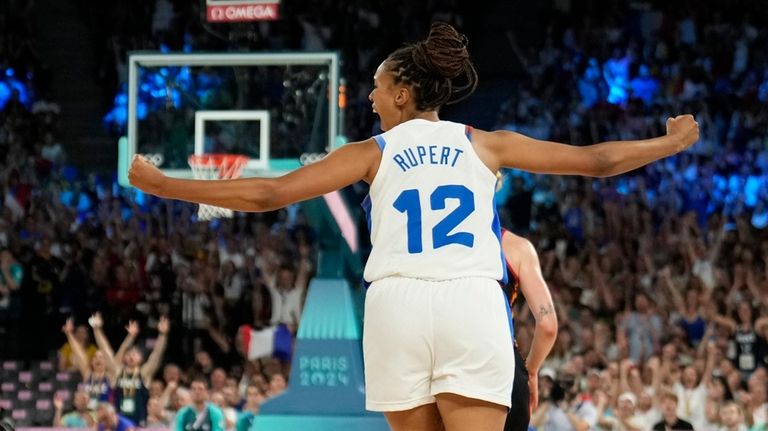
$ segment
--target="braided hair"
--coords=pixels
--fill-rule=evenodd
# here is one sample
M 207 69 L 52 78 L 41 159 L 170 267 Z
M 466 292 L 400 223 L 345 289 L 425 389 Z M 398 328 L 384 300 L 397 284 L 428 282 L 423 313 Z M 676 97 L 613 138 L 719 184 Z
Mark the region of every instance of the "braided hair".
M 421 111 L 438 110 L 442 105 L 455 103 L 471 95 L 476 88 L 478 79 L 476 71 L 470 59 L 467 47 L 468 39 L 448 23 L 436 22 L 431 25 L 427 39 L 399 49 L 392 53 L 386 60 L 387 69 L 393 76 L 395 84 L 403 83 L 412 87 L 416 109 Z

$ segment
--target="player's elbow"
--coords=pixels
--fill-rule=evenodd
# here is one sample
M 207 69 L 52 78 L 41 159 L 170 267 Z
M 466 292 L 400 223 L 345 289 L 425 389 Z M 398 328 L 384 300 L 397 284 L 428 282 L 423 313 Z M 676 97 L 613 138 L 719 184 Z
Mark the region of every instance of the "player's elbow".
M 594 177 L 606 177 L 616 175 L 616 168 L 619 162 L 613 158 L 610 153 L 604 145 L 596 145 L 594 146 L 586 147 L 588 151 L 586 166 L 586 175 Z
M 557 336 L 558 332 L 558 323 L 556 315 L 554 313 L 547 316 L 536 321 L 536 326 L 535 330 L 541 334 L 541 336 L 549 340 L 555 340 Z
M 248 188 L 245 192 L 244 201 L 248 211 L 257 212 L 263 212 L 275 210 L 281 207 L 279 200 L 279 190 L 273 179 L 264 179 L 264 181 L 260 181 L 258 184 Z

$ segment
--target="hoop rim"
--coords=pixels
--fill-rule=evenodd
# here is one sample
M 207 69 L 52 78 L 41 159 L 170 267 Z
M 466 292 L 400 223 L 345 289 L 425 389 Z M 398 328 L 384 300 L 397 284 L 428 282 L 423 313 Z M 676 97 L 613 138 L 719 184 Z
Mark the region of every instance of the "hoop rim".
M 206 153 L 202 154 L 193 154 L 188 157 L 188 162 L 191 167 L 207 167 L 212 165 L 216 167 L 220 167 L 224 165 L 243 164 L 247 163 L 249 161 L 249 157 L 240 154 L 228 153 Z

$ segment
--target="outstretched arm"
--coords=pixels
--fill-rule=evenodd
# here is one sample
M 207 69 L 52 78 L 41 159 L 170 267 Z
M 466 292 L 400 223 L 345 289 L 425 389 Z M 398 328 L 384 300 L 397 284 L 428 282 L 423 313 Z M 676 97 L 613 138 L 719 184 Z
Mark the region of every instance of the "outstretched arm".
M 661 270 L 661 282 L 667 289 L 670 293 L 674 304 L 682 319 L 686 317 L 686 311 L 685 302 L 678 288 L 675 284 L 672 278 L 671 274 L 671 270 L 668 266 Z
M 72 355 L 73 363 L 76 365 L 82 376 L 83 380 L 87 380 L 90 375 L 90 367 L 88 363 L 87 354 L 73 334 L 74 326 L 72 318 L 68 318 L 62 329 L 67 339 L 72 351 Z
M 661 362 L 660 358 L 656 356 L 649 358 L 648 366 L 651 371 L 652 375 L 651 381 L 651 385 L 654 395 L 652 403 L 654 408 L 658 407 L 661 391 L 661 374 L 660 370 Z
M 704 388 L 708 388 L 710 383 L 712 379 L 712 373 L 715 368 L 716 364 L 717 355 L 718 349 L 713 341 L 707 339 L 703 339 L 700 344 L 706 344 L 706 358 L 705 369 L 702 375 L 702 378 L 700 383 Z
M 206 326 L 208 334 L 211 339 L 219 348 L 225 354 L 229 352 L 231 348 L 230 340 L 226 336 L 220 329 L 215 326 L 211 324 L 209 319 Z
M 127 333 L 126 337 L 119 348 L 115 356 L 114 361 L 117 364 L 122 364 L 124 354 L 133 344 L 139 332 L 139 327 L 137 321 L 129 321 L 129 322 L 125 329 L 126 329 Z
M 62 420 L 62 416 L 64 405 L 64 401 L 58 393 L 56 393 L 53 399 L 53 403 L 55 410 L 54 409 L 53 427 L 63 427 Z
M 620 366 L 619 371 L 620 371 L 619 380 L 619 393 L 629 392 L 633 391 L 632 390 L 629 383 L 629 377 L 630 369 L 635 365 L 631 359 L 625 359 L 620 362 Z
M 144 365 L 141 369 L 142 378 L 148 384 L 160 365 L 167 343 L 167 335 L 170 328 L 170 322 L 168 318 L 162 315 L 158 324 L 158 329 L 159 335 L 152 352 Z
M 642 140 L 608 142 L 581 147 L 533 139 L 517 133 L 504 131 L 488 132 L 478 130 L 472 135 L 476 151 L 492 172 L 503 166 L 538 173 L 593 176 L 598 177 L 612 176 L 630 171 L 662 158 L 681 152 L 697 141 L 699 136 L 698 125 L 691 115 L 683 115 L 667 120 L 667 133 L 664 137 Z
M 711 317 L 711 321 L 717 324 L 726 328 L 732 334 L 736 332 L 737 328 L 737 324 L 735 320 L 729 317 L 718 314 L 715 312 Z
M 762 294 L 760 287 L 756 281 L 754 268 L 752 265 L 748 265 L 746 271 L 746 284 L 750 292 L 756 300 L 760 300 L 764 304 L 768 304 L 768 298 Z
M 135 156 L 129 172 L 129 178 L 132 185 L 146 192 L 160 197 L 214 205 L 240 211 L 262 212 L 281 208 L 289 204 L 309 199 L 334 191 L 361 180 L 372 181 L 382 153 L 373 138 L 363 142 L 348 144 L 332 152 L 318 162 L 305 166 L 279 178 L 250 178 L 214 181 L 200 180 L 190 180 L 167 177 L 141 156 Z
M 92 328 L 94 333 L 94 338 L 100 350 L 104 352 L 107 362 L 108 368 L 113 377 L 117 374 L 118 366 L 114 357 L 114 352 L 108 340 L 103 332 L 102 325 L 103 327 L 103 321 L 101 315 L 97 312 L 90 317 L 88 321 Z

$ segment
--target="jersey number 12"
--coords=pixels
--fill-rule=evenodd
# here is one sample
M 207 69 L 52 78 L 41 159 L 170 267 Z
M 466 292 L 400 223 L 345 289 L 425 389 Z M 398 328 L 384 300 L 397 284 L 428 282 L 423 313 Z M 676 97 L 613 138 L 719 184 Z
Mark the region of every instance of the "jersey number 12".
M 474 195 L 471 190 L 462 185 L 440 185 L 430 194 L 430 206 L 432 210 L 442 210 L 446 208 L 446 200 L 451 199 L 458 199 L 459 204 L 456 208 L 433 227 L 432 231 L 433 247 L 436 249 L 451 244 L 459 244 L 471 248 L 474 242 L 474 234 L 467 232 L 459 232 L 451 234 L 449 233 L 460 224 L 475 210 Z M 418 190 L 414 189 L 403 190 L 394 202 L 393 207 L 407 216 L 407 232 L 408 252 L 412 254 L 421 253 L 423 249 L 422 238 L 422 222 L 421 203 Z

